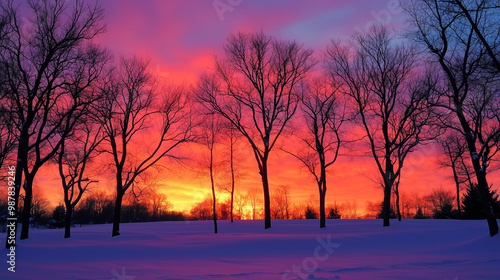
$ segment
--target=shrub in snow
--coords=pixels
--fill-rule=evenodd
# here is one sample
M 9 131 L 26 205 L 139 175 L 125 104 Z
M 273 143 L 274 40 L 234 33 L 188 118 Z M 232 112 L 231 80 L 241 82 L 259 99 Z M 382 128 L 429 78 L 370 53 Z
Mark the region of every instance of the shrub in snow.
M 305 214 L 305 218 L 308 219 L 317 219 L 317 215 L 318 216 L 316 212 L 312 207 L 308 206 L 306 209 Z

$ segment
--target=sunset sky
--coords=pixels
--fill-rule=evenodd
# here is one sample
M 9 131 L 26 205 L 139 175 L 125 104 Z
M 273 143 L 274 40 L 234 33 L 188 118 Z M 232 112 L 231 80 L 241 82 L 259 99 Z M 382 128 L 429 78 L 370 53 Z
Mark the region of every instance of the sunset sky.
M 106 33 L 99 37 L 100 43 L 110 49 L 116 57 L 137 55 L 150 58 L 152 66 L 160 76 L 175 84 L 192 85 L 203 71 L 211 69 L 214 55 L 222 55 L 222 45 L 231 32 L 263 32 L 281 39 L 296 40 L 319 54 L 332 39 L 346 39 L 355 32 L 364 30 L 378 20 L 387 24 L 392 28 L 399 29 L 404 25 L 405 15 L 394 0 L 305 1 L 293 0 L 260 1 L 248 0 L 204 0 L 200 1 L 162 0 L 141 1 L 133 0 L 101 0 L 105 10 Z M 382 200 L 382 191 L 373 180 L 377 180 L 380 175 L 376 173 L 374 160 L 370 157 L 351 157 L 352 152 L 343 150 L 343 155 L 331 169 L 328 180 L 327 205 L 337 202 L 356 201 L 358 213 L 363 214 L 367 201 L 377 202 Z M 402 173 L 401 192 L 427 194 L 432 188 L 442 186 L 450 191 L 454 188 L 450 170 L 440 169 L 435 163 L 441 149 L 431 144 L 418 149 L 408 158 Z M 270 172 L 271 191 L 280 185 L 290 185 L 292 197 L 295 201 L 307 201 L 312 193 L 318 200 L 318 189 L 312 178 L 296 159 L 276 149 L 272 154 Z M 162 174 L 163 188 L 176 210 L 188 210 L 193 203 L 201 201 L 210 191 L 210 185 L 186 168 L 175 166 L 175 171 Z M 256 162 L 242 142 L 241 146 L 246 174 L 241 180 L 236 193 L 252 187 L 262 188 Z M 58 180 L 39 177 L 36 184 L 53 186 L 45 193 L 55 204 L 62 200 L 62 190 Z M 499 172 L 490 174 L 489 181 L 497 188 L 500 177 Z M 46 174 L 57 174 L 51 166 Z

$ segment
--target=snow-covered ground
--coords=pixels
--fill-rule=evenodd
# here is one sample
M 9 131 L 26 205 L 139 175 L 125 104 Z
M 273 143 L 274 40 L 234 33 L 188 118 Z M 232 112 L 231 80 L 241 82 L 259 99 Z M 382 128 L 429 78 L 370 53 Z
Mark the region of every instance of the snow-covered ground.
M 63 230 L 32 230 L 30 238 L 20 242 L 16 252 L 16 273 L 8 272 L 9 265 L 4 261 L 0 273 L 0 279 L 114 279 L 119 280 L 172 279 L 381 279 L 446 279 L 450 280 L 475 279 L 500 279 L 500 236 L 489 237 L 486 221 L 424 220 L 405 220 L 401 222 L 393 221 L 391 227 L 383 228 L 381 220 L 327 220 L 327 229 L 320 229 L 318 220 L 274 220 L 271 229 L 263 230 L 263 221 L 236 221 L 232 224 L 227 221 L 219 221 L 219 234 L 213 234 L 213 223 L 208 221 L 121 224 L 121 236 L 111 238 L 111 225 L 95 225 L 73 228 L 71 239 L 63 239 Z M 7 260 L 7 250 L 2 248 L 0 260 Z

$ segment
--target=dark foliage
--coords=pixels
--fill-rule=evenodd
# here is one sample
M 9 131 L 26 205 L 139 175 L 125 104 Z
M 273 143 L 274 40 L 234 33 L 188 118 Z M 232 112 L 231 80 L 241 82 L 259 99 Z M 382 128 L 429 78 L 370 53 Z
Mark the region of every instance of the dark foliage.
M 308 206 L 305 211 L 305 218 L 308 219 L 316 219 L 318 218 L 318 214 L 317 213 L 312 207 Z
M 468 187 L 465 195 L 462 200 L 463 213 L 462 214 L 463 219 L 486 219 L 486 215 L 482 210 L 485 202 L 482 200 L 480 192 L 477 185 L 475 184 Z M 492 205 L 493 211 L 498 219 L 500 216 L 500 203 L 498 200 L 498 194 L 494 191 L 489 188 L 489 198 L 493 201 Z
M 340 216 L 339 211 L 337 207 L 338 206 L 334 206 L 336 207 L 330 208 L 329 213 L 327 218 L 330 219 L 341 219 L 341 214 Z
M 397 218 L 397 214 L 394 209 L 395 208 L 391 206 L 389 210 L 389 219 L 395 219 Z M 383 219 L 383 202 L 380 207 L 380 211 L 377 216 L 377 219 Z
M 455 208 L 455 211 L 452 204 L 447 204 L 445 205 L 439 209 L 434 209 L 433 212 L 433 218 L 436 219 L 456 219 L 459 217 L 458 212 Z
M 64 205 L 60 204 L 53 210 L 52 214 L 52 218 L 49 224 L 49 227 L 52 228 L 62 228 L 64 225 L 65 212 L 65 208 Z
M 416 215 L 415 214 L 414 219 L 428 219 L 429 217 L 424 215 L 422 209 L 423 208 L 418 208 Z

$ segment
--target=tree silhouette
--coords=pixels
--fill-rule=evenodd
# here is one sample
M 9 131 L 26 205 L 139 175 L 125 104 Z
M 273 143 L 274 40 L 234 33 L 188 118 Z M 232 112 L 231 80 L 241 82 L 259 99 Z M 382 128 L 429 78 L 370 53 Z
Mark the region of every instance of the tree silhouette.
M 312 50 L 305 49 L 297 43 L 292 41 L 281 41 L 267 36 L 262 33 L 248 34 L 239 33 L 230 35 L 224 47 L 225 58 L 216 60 L 215 70 L 210 74 L 205 74 L 201 76 L 196 90 L 198 99 L 210 110 L 220 115 L 226 119 L 246 138 L 250 145 L 257 163 L 263 186 L 265 228 L 271 228 L 270 196 L 268 172 L 268 165 L 269 155 L 295 113 L 301 92 L 298 86 L 312 66 L 311 56 Z
M 230 212 L 231 222 L 235 221 L 233 217 L 233 212 L 235 201 L 235 189 L 236 183 L 242 173 L 242 168 L 240 164 L 238 164 L 242 159 L 237 152 L 237 148 L 240 136 L 239 132 L 231 124 L 227 124 L 223 126 L 222 133 L 225 135 L 222 135 L 223 140 L 222 141 L 226 143 L 226 149 L 229 149 L 228 159 L 229 171 L 229 184 L 224 184 L 220 187 L 226 191 L 230 194 Z M 241 210 L 240 212 L 240 220 L 241 218 Z M 240 200 L 241 203 L 241 197 Z
M 467 164 L 466 159 L 468 161 L 466 152 L 467 148 L 465 141 L 454 131 L 448 133 L 444 139 L 439 141 L 442 147 L 446 159 L 437 162 L 442 166 L 451 168 L 456 189 L 456 201 L 458 214 L 459 218 L 461 214 L 461 205 L 460 192 L 464 184 L 472 185 L 472 171 L 470 165 Z
M 487 175 L 488 167 L 500 149 L 500 96 L 498 92 L 500 67 L 498 63 L 498 55 L 500 48 L 500 38 L 498 34 L 498 12 L 500 8 L 489 1 L 448 1 L 412 0 L 406 5 L 406 9 L 411 18 L 413 28 L 410 33 L 414 39 L 424 46 L 430 54 L 431 59 L 441 71 L 442 79 L 441 90 L 431 97 L 429 102 L 439 109 L 440 120 L 443 125 L 459 133 L 466 144 L 479 189 L 483 197 L 483 210 L 487 218 L 490 236 L 498 234 L 498 223 L 491 209 L 493 203 L 489 197 Z
M 2 16 L 8 20 L 4 28 L 5 35 L 0 46 L 0 63 L 8 80 L 7 87 L 8 94 L 2 96 L 2 102 L 12 109 L 15 122 L 17 145 L 15 184 L 16 189 L 15 206 L 17 216 L 17 204 L 21 187 L 23 186 L 25 193 L 22 223 L 21 240 L 29 237 L 29 221 L 33 195 L 32 185 L 38 170 L 54 156 L 59 149 L 65 137 L 70 135 L 80 116 L 84 115 L 88 107 L 100 97 L 93 89 L 94 85 L 109 57 L 108 53 L 89 42 L 104 30 L 100 22 L 103 16 L 103 9 L 97 4 L 88 6 L 82 1 L 78 1 L 70 8 L 63 0 L 29 2 L 29 9 L 32 14 L 33 27 L 28 31 L 24 30 L 19 9 L 9 0 L 0 6 Z M 17 229 L 17 220 L 14 227 Z
M 106 96 L 106 100 L 100 106 L 100 119 L 104 121 L 104 131 L 107 137 L 105 142 L 109 145 L 110 149 L 106 151 L 112 158 L 112 164 L 116 182 L 116 193 L 114 209 L 112 236 L 119 235 L 120 216 L 123 196 L 140 175 L 158 164 L 162 158 L 181 159 L 174 152 L 177 147 L 194 139 L 192 131 L 194 125 L 186 92 L 180 88 L 161 88 L 159 83 L 148 68 L 149 62 L 136 56 L 130 59 L 121 58 L 119 66 L 111 70 L 109 78 L 101 87 Z M 150 137 L 146 140 L 138 132 L 148 132 Z
M 280 185 L 275 191 L 271 198 L 272 202 L 273 209 L 272 211 L 274 219 L 290 219 L 291 213 L 291 204 L 292 204 L 290 191 L 290 187 L 285 185 Z
M 452 213 L 453 207 L 453 203 L 455 199 L 454 195 L 452 191 L 444 190 L 442 187 L 432 190 L 431 194 L 428 195 L 427 198 L 433 206 L 433 218 L 454 218 L 456 215 Z
M 317 78 L 305 85 L 306 90 L 302 100 L 302 109 L 305 119 L 308 134 L 300 139 L 305 143 L 305 150 L 297 153 L 286 152 L 300 160 L 314 177 L 318 186 L 320 201 L 320 228 L 326 227 L 326 219 L 325 200 L 327 188 L 327 168 L 334 164 L 338 157 L 341 145 L 340 128 L 344 122 L 345 110 L 345 105 L 341 100 L 341 96 L 339 90 L 339 85 L 333 84 L 325 78 Z
M 327 67 L 333 79 L 343 85 L 343 89 L 353 103 L 353 109 L 356 114 L 356 118 L 365 133 L 371 154 L 382 178 L 384 195 L 383 208 L 383 226 L 390 226 L 391 196 L 394 185 L 400 174 L 406 157 L 417 145 L 431 135 L 427 125 L 431 119 L 431 115 L 428 109 L 427 99 L 433 87 L 433 82 L 430 76 L 423 75 L 420 78 L 417 74 L 417 54 L 414 48 L 398 43 L 394 37 L 383 27 L 374 27 L 366 34 L 359 34 L 354 37 L 354 43 L 349 46 L 344 46 L 337 42 L 332 42 L 327 51 Z
M 12 118 L 12 112 L 8 108 L 4 108 L 3 103 L 0 106 L 0 168 L 3 168 L 7 162 L 11 162 L 10 157 L 11 159 L 12 153 L 16 147 L 16 142 L 15 133 L 14 122 Z M 0 87 L 0 95 L 4 92 Z M 1 179 L 4 175 L 0 175 Z M 3 98 L 0 99 L 3 100 Z
M 11 155 L 15 148 L 16 143 L 15 132 L 13 114 L 12 110 L 8 107 L 5 106 L 4 101 L 0 105 L 0 168 L 2 168 Z M 0 61 L 0 100 L 5 100 L 8 95 L 8 76 L 2 61 Z M 7 14 L 1 13 L 0 16 L 0 45 L 4 44 L 4 39 L 8 38 L 8 30 L 6 26 L 8 22 Z M 4 175 L 0 175 L 1 179 Z
M 87 178 L 87 173 L 88 165 L 100 154 L 97 149 L 104 139 L 103 126 L 90 117 L 83 118 L 83 123 L 76 127 L 75 131 L 72 136 L 65 139 L 62 144 L 56 161 L 58 165 L 59 175 L 61 179 L 64 195 L 64 202 L 65 210 L 64 225 L 65 231 L 64 238 L 69 238 L 71 235 L 71 220 L 76 206 L 80 201 L 84 193 L 91 183 L 97 183 L 97 180 Z
M 259 197 L 259 190 L 256 188 L 258 187 L 253 187 L 249 189 L 248 190 L 246 196 L 248 200 L 250 206 L 252 210 L 252 216 L 251 214 L 252 220 L 254 220 L 258 218 L 258 204 L 259 206 L 262 202 L 262 201 Z
M 219 168 L 221 162 L 216 160 L 216 151 L 215 149 L 217 144 L 220 144 L 220 137 L 219 132 L 222 128 L 222 124 L 215 114 L 208 114 L 205 119 L 205 121 L 200 126 L 201 131 L 201 135 L 199 138 L 199 143 L 203 145 L 208 151 L 208 157 L 205 164 L 204 163 L 204 168 L 208 169 L 208 174 L 210 179 L 212 195 L 212 216 L 214 224 L 214 233 L 218 233 L 217 222 L 217 208 L 215 174 Z M 232 218 L 232 199 L 231 201 L 231 220 Z

